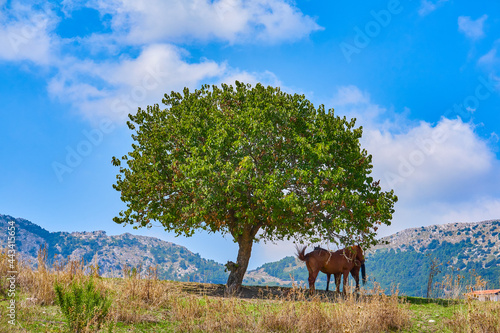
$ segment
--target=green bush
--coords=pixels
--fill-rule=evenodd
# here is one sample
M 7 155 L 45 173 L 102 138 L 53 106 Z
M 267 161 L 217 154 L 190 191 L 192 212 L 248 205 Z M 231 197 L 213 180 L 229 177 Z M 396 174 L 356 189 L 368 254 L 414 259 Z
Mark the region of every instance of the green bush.
M 74 332 L 97 331 L 106 320 L 112 302 L 107 297 L 96 290 L 92 280 L 91 279 L 83 284 L 75 282 L 68 288 L 64 288 L 56 282 L 55 289 L 58 303 L 64 316 L 66 317 L 68 326 L 70 332 Z

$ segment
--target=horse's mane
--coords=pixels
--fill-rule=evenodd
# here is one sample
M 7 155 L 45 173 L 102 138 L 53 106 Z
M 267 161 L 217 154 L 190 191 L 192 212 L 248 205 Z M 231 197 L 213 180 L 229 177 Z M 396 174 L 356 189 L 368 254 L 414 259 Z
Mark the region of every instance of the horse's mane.
M 332 252 L 319 246 L 316 246 L 314 249 L 314 251 L 321 251 Z
M 329 250 L 323 248 L 319 246 L 314 247 L 314 250 L 312 251 L 324 251 L 330 253 L 335 253 L 339 251 L 344 251 L 344 254 L 346 250 L 350 251 L 352 250 L 347 250 L 350 248 L 354 250 L 357 246 L 362 252 L 361 246 L 360 248 L 359 245 L 354 245 L 356 246 L 348 247 L 347 247 L 343 249 L 338 249 L 337 251 Z

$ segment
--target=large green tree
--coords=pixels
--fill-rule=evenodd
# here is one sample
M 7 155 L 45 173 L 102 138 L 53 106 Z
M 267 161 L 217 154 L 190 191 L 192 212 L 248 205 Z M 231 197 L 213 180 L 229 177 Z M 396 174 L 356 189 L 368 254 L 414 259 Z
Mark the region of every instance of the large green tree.
M 156 220 L 168 231 L 173 231 L 178 235 L 190 236 L 198 229 L 231 235 L 239 246 L 236 263 L 231 266 L 227 286 L 229 292 L 237 291 L 241 285 L 249 260 L 253 243 L 259 239 L 271 240 L 294 239 L 304 241 L 327 240 L 344 244 L 360 243 L 367 245 L 374 243 L 378 224 L 389 224 L 397 198 L 392 191 L 384 192 L 370 176 L 372 168 L 371 157 L 359 144 L 363 129 L 355 127 L 355 121 L 334 115 L 333 109 L 326 111 L 323 105 L 316 108 L 302 95 L 284 93 L 278 88 L 248 85 L 236 82 L 235 86 L 205 86 L 192 92 L 185 88 L 183 93 L 173 92 L 163 99 L 165 110 L 156 105 L 141 109 L 134 115 L 129 115 L 128 127 L 133 131 L 133 151 L 119 159 L 113 156 L 113 164 L 121 167 L 114 188 L 121 193 L 121 199 L 127 203 L 127 209 L 114 218 L 115 222 L 149 228 Z

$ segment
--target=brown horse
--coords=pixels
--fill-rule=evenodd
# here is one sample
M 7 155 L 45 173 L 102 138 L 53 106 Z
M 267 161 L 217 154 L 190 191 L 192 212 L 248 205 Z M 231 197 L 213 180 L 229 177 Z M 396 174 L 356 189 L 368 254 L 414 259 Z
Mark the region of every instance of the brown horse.
M 362 278 L 363 286 L 366 282 L 365 267 L 364 263 L 360 263 L 362 264 L 356 264 L 352 270 L 350 272 L 356 283 L 356 289 L 354 290 L 358 291 L 359 289 L 359 273 L 361 268 L 362 276 Z M 339 273 L 334 275 L 335 283 L 337 287 L 340 285 L 342 275 L 343 274 Z M 328 291 L 328 286 L 330 278 L 330 274 L 327 274 L 328 279 L 327 280 L 327 286 L 326 291 Z
M 300 260 L 305 262 L 309 272 L 309 276 L 308 280 L 311 293 L 315 291 L 315 283 L 317 276 L 320 271 L 327 274 L 327 285 L 326 289 L 328 292 L 329 283 L 331 274 L 334 274 L 336 285 L 336 291 L 340 293 L 340 281 L 342 274 L 344 278 L 343 291 L 345 294 L 349 273 L 352 274 L 356 282 L 356 290 L 359 289 L 359 269 L 362 273 L 363 283 L 366 281 L 363 251 L 359 245 L 350 247 L 333 252 L 317 247 L 311 253 L 305 254 L 306 246 L 301 249 L 297 248 L 297 256 Z
M 354 279 L 356 284 L 356 291 L 359 290 L 359 273 L 361 268 L 362 274 L 362 280 L 364 285 L 366 282 L 366 276 L 365 271 L 364 258 L 362 250 L 359 246 L 355 246 L 357 251 L 355 255 L 352 248 L 347 250 L 351 251 L 352 256 L 346 256 L 345 253 L 346 249 L 342 249 L 332 253 L 342 254 L 348 261 L 350 258 L 354 258 L 354 267 L 350 271 L 351 275 Z M 343 273 L 335 273 L 334 276 L 336 287 L 336 291 L 339 292 L 340 284 L 342 275 L 344 275 L 344 290 L 347 283 L 348 277 L 349 274 L 345 275 Z M 327 274 L 327 280 L 326 291 L 330 290 L 329 289 L 330 278 L 332 273 L 328 273 L 324 272 Z M 315 247 L 314 251 L 315 250 L 330 251 L 323 249 L 320 247 Z M 357 255 L 358 252 L 362 255 L 359 258 Z

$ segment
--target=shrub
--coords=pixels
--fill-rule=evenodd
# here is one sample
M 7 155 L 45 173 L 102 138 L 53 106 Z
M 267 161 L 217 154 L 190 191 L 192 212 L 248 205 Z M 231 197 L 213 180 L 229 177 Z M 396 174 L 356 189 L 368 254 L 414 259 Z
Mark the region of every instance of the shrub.
M 60 285 L 57 282 L 54 287 L 58 303 L 64 316 L 66 317 L 68 326 L 71 332 L 84 332 L 90 330 L 99 330 L 101 326 L 106 320 L 111 305 L 111 301 L 107 297 L 96 290 L 92 280 L 90 278 L 85 284 L 75 282 L 65 289 Z

